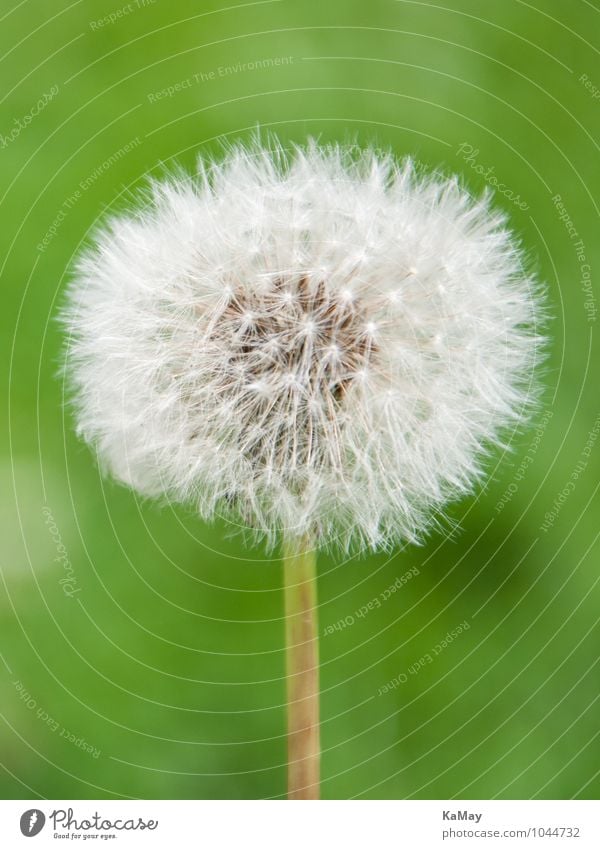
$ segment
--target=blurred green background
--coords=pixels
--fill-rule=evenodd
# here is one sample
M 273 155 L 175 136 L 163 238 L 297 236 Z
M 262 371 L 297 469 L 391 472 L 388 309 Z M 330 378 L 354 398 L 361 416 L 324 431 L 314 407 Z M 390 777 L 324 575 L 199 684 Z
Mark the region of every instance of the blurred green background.
M 495 199 L 507 212 L 549 294 L 551 350 L 545 374 L 546 389 L 536 425 L 513 440 L 513 453 L 491 457 L 488 487 L 450 510 L 459 527 L 452 537 L 437 535 L 421 548 L 350 560 L 321 557 L 319 578 L 322 669 L 323 794 L 325 798 L 597 798 L 600 788 L 598 496 L 600 408 L 594 278 L 599 267 L 600 5 L 586 0 L 510 0 L 497 4 L 452 0 L 438 4 L 400 0 L 275 1 L 237 4 L 102 0 L 3 0 L 0 9 L 0 254 L 2 289 L 2 375 L 6 420 L 2 462 L 0 622 L 0 794 L 7 798 L 259 798 L 285 795 L 284 661 L 280 562 L 260 548 L 248 551 L 226 526 L 206 527 L 183 509 L 160 509 L 100 477 L 93 455 L 75 439 L 58 372 L 62 341 L 56 315 L 74 256 L 108 208 L 124 208 L 147 177 L 176 161 L 191 170 L 199 154 L 218 151 L 224 139 L 247 138 L 258 125 L 289 141 L 355 139 L 388 147 L 459 175 L 477 193 L 494 174 L 507 190 Z M 361 619 L 356 612 L 412 568 L 411 580 Z M 453 630 L 461 632 L 436 654 L 433 649 Z M 355 622 L 326 634 L 328 627 L 346 618 Z

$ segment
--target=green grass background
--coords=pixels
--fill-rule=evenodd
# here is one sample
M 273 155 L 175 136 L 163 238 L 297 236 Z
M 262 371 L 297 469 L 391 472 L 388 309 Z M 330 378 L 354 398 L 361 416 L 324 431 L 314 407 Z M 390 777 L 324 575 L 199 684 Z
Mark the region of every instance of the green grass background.
M 132 6 L 113 24 L 96 22 L 125 5 L 118 0 L 2 0 L 0 7 L 0 135 L 7 137 L 43 94 L 59 86 L 51 103 L 0 150 L 0 261 L 2 292 L 2 382 L 5 422 L 2 462 L 0 580 L 0 795 L 7 798 L 263 798 L 285 794 L 285 736 L 281 568 L 276 556 L 245 548 L 226 526 L 207 527 L 183 509 L 161 509 L 101 478 L 92 455 L 75 437 L 57 374 L 62 340 L 55 316 L 74 256 L 108 208 L 125 208 L 137 187 L 175 161 L 191 169 L 199 154 L 218 151 L 223 139 L 247 138 L 257 126 L 276 132 L 285 143 L 315 137 L 377 143 L 459 175 L 476 194 L 486 182 L 456 151 L 463 142 L 478 150 L 476 159 L 525 201 L 527 210 L 498 195 L 548 291 L 551 342 L 537 442 L 535 429 L 514 438 L 512 455 L 491 457 L 488 486 L 450 511 L 459 531 L 433 537 L 423 547 L 349 560 L 321 557 L 319 581 L 321 631 L 358 610 L 414 566 L 419 573 L 377 610 L 322 639 L 323 789 L 324 798 L 597 798 L 600 789 L 598 496 L 599 448 L 587 434 L 600 426 L 594 303 L 581 288 L 581 264 L 552 198 L 559 193 L 583 241 L 593 279 L 600 264 L 598 229 L 600 105 L 591 86 L 600 86 L 600 7 L 596 0 L 514 0 L 493 4 L 462 0 L 431 3 L 394 0 L 223 4 L 158 1 Z M 65 575 L 42 509 L 51 511 L 80 592 L 70 599 L 59 582 Z M 407 671 L 465 619 L 471 626 L 415 675 Z M 548 531 L 540 526 L 585 454 L 586 464 Z M 213 71 L 171 97 L 151 98 L 158 90 Z M 250 71 L 235 65 L 285 57 L 287 63 Z M 402 672 L 408 681 L 382 696 L 378 689 Z M 101 753 L 95 758 L 66 736 L 81 738 Z M 44 250 L 38 248 L 57 217 L 60 223 Z M 496 506 L 509 486 L 514 491 L 502 510 Z

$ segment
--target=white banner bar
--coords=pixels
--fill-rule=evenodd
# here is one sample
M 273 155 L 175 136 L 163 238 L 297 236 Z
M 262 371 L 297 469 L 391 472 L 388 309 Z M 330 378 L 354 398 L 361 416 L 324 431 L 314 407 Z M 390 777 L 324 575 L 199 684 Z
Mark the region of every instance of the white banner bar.
M 25 801 L 0 801 L 0 847 L 63 845 L 67 842 L 90 845 L 184 847 L 188 846 L 233 849 L 310 849 L 321 847 L 348 849 L 382 846 L 409 849 L 434 849 L 440 847 L 561 847 L 576 849 L 600 849 L 600 803 L 592 801 L 350 801 L 308 802 L 258 801 Z

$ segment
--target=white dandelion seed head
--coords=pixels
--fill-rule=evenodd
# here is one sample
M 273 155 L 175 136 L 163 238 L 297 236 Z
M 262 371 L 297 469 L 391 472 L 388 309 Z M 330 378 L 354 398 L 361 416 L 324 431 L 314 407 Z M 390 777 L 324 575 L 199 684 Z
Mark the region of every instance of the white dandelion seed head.
M 378 547 L 419 540 L 448 501 L 469 491 L 482 472 L 481 458 L 509 427 L 522 422 L 533 401 L 532 372 L 539 353 L 540 289 L 522 269 L 521 255 L 501 213 L 491 210 L 488 196 L 475 200 L 452 179 L 420 175 L 411 162 L 367 151 L 358 156 L 341 147 L 321 148 L 314 143 L 291 153 L 236 146 L 218 163 L 200 163 L 199 175 L 154 182 L 148 203 L 136 213 L 114 217 L 79 262 L 64 314 L 69 336 L 67 361 L 80 434 L 96 448 L 100 460 L 114 477 L 146 495 L 191 504 L 204 519 L 222 516 L 275 542 L 279 533 L 312 534 L 318 545 Z

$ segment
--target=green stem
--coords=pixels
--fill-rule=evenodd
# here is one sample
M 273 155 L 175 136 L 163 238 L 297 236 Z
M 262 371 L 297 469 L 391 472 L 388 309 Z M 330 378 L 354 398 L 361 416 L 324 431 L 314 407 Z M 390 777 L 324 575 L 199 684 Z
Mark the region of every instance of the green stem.
M 283 552 L 285 611 L 287 696 L 288 716 L 288 799 L 319 799 L 320 778 L 319 675 L 318 629 L 317 620 L 317 583 L 316 552 L 309 538 L 284 539 Z

